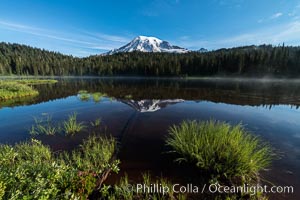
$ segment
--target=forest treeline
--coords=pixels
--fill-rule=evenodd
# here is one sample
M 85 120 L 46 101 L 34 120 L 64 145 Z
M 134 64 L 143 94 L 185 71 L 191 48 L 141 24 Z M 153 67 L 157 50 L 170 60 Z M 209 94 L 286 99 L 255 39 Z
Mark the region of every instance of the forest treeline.
M 31 47 L 24 45 L 5 43 L 3 41 L 0 45 L 0 75 L 47 75 L 51 76 L 58 75 L 76 75 L 80 76 L 85 75 L 108 76 L 117 75 L 128 76 L 126 75 L 139 76 L 241 76 L 254 76 L 258 77 L 265 76 L 277 76 L 300 77 L 300 47 L 294 47 L 281 45 L 279 46 L 266 45 L 254 46 L 248 46 L 226 49 L 221 49 L 202 53 L 198 52 L 191 52 L 183 54 L 159 53 L 146 53 L 140 52 L 122 53 L 111 55 L 98 55 L 81 58 L 65 55 L 58 53 Z

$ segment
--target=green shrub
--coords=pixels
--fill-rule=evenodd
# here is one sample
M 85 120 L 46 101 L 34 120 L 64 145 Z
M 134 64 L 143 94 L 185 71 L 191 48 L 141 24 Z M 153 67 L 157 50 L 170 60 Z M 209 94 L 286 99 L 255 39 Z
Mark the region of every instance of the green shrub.
M 6 187 L 4 182 L 0 181 L 0 200 L 2 200 L 5 194 L 5 191 Z
M 119 161 L 112 158 L 116 149 L 116 144 L 114 138 L 100 138 L 93 135 L 85 141 L 79 149 L 74 150 L 70 153 L 66 152 L 55 154 L 46 146 L 39 141 L 34 139 L 30 142 L 21 143 L 14 146 L 6 145 L 0 145 L 0 195 L 4 199 L 86 199 L 98 186 L 99 179 L 103 178 L 102 174 L 109 170 L 118 171 L 118 167 Z
M 177 160 L 178 162 L 184 161 L 195 164 L 196 166 L 210 174 L 212 179 L 223 180 L 233 182 L 246 182 L 257 181 L 258 176 L 258 172 L 268 166 L 271 161 L 271 148 L 266 144 L 262 143 L 260 139 L 247 132 L 241 125 L 232 126 L 227 123 L 211 120 L 203 122 L 191 121 L 183 121 L 180 125 L 171 127 L 169 131 L 169 135 L 166 141 L 167 145 L 171 146 L 176 153 L 180 156 Z

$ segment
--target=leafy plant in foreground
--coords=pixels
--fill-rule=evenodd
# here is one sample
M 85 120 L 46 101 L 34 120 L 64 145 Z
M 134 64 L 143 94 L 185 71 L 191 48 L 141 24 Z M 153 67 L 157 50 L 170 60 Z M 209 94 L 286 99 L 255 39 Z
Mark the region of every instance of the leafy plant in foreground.
M 263 169 L 269 166 L 272 158 L 272 153 L 270 145 L 265 144 L 258 138 L 249 133 L 240 125 L 232 126 L 228 123 L 211 120 L 209 121 L 200 122 L 194 121 L 184 121 L 178 126 L 173 125 L 169 130 L 169 135 L 166 142 L 180 157 L 176 161 L 180 162 L 185 161 L 195 164 L 199 168 L 211 174 L 211 177 L 220 181 L 235 183 L 246 183 L 256 182 L 258 179 L 258 172 Z
M 3 199 L 87 199 L 91 193 L 99 188 L 99 183 L 102 183 L 106 177 L 103 176 L 109 171 L 117 172 L 119 161 L 114 159 L 113 155 L 116 150 L 116 144 L 114 138 L 103 138 L 91 136 L 77 149 L 70 152 L 65 152 L 57 154 L 51 152 L 50 148 L 42 144 L 40 141 L 33 139 L 29 142 L 21 143 L 14 146 L 0 144 L 0 196 Z

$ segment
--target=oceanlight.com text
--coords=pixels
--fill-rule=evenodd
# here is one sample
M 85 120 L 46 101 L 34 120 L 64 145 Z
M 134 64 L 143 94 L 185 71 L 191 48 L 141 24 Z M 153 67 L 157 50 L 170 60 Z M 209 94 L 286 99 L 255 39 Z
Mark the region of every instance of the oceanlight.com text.
M 220 194 L 231 194 L 246 193 L 252 195 L 259 193 L 266 193 L 264 194 L 272 193 L 276 193 L 291 194 L 295 191 L 293 186 L 279 186 L 257 185 L 253 185 L 245 184 L 241 186 L 227 186 L 221 185 L 217 183 L 213 184 L 205 184 L 201 186 L 200 185 L 190 184 L 183 185 L 179 184 L 168 185 L 162 184 L 156 183 L 158 184 L 150 184 L 138 183 L 134 185 L 128 185 L 126 189 L 131 192 L 138 193 L 159 193 L 165 195 L 171 192 L 174 193 L 182 193 L 182 194 L 186 193 L 195 194 L 207 192 L 215 194 L 219 193 Z

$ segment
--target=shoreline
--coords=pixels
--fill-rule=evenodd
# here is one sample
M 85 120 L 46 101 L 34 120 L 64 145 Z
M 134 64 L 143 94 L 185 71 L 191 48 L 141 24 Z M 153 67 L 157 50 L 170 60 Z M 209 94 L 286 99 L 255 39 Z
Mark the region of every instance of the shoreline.
M 300 84 L 300 77 L 285 77 L 287 78 L 281 77 L 245 77 L 229 76 L 225 77 L 221 76 L 207 76 L 199 77 L 201 76 L 179 77 L 157 77 L 151 76 L 147 77 L 143 76 L 32 76 L 34 75 L 26 76 L 1 76 L 0 74 L 0 80 L 9 79 L 63 79 L 126 79 L 130 80 L 134 79 L 141 80 L 170 80 L 195 81 L 199 80 L 200 81 L 216 81 L 237 82 L 243 82 L 245 81 L 250 82 L 254 81 L 265 82 L 299 82 Z

